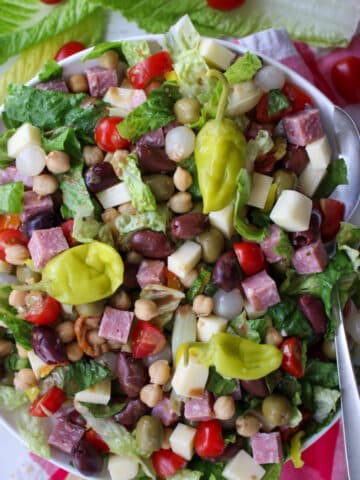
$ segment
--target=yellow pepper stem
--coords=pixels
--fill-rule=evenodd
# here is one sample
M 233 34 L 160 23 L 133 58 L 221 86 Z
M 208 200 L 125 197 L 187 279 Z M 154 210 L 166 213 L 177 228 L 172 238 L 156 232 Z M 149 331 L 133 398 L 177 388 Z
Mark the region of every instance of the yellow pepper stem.
M 207 76 L 212 77 L 216 77 L 220 81 L 222 86 L 222 90 L 220 98 L 217 109 L 216 120 L 217 122 L 221 122 L 223 120 L 228 101 L 229 94 L 230 88 L 228 81 L 224 75 L 219 71 L 214 69 L 210 69 L 207 73 Z

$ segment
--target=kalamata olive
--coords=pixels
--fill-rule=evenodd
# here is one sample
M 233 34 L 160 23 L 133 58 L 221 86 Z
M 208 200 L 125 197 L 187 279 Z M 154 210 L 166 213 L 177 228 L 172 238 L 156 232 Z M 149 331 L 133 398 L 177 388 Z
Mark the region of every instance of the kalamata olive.
M 85 182 L 87 187 L 90 192 L 95 193 L 100 192 L 120 182 L 115 173 L 111 163 L 103 161 L 91 167 L 86 171 L 84 176 Z
M 164 147 L 165 143 L 165 139 L 163 130 L 164 129 L 160 128 L 149 132 L 143 136 L 138 140 L 137 144 L 141 144 L 159 148 Z
M 295 248 L 300 248 L 304 246 L 308 245 L 320 238 L 320 231 L 321 223 L 322 219 L 320 211 L 316 209 L 313 209 L 311 214 L 309 228 L 308 230 L 300 232 L 293 232 L 290 237 L 292 243 Z
M 295 189 L 297 182 L 297 177 L 295 173 L 289 170 L 282 169 L 278 169 L 273 175 L 274 181 L 277 185 L 278 186 L 277 191 L 277 196 L 281 196 L 280 195 L 283 190 L 291 189 Z
M 215 263 L 219 257 L 224 248 L 224 236 L 220 231 L 213 227 L 212 226 L 209 230 L 204 232 L 197 237 L 197 242 L 201 245 L 202 249 L 202 260 L 208 263 Z
M 168 200 L 173 194 L 175 190 L 174 182 L 172 178 L 168 176 L 159 174 L 155 174 L 153 175 L 145 176 L 143 180 L 150 188 L 155 197 L 158 202 L 164 202 Z
M 290 421 L 292 410 L 292 406 L 288 399 L 284 396 L 279 394 L 272 394 L 264 399 L 262 403 L 262 412 L 266 420 L 272 424 L 276 426 L 280 426 L 287 425 Z
M 269 392 L 268 391 L 265 381 L 262 377 L 261 379 L 253 380 L 241 380 L 240 383 L 242 388 L 254 397 L 263 398 L 267 396 Z
M 136 276 L 139 269 L 139 264 L 132 263 L 125 260 L 124 265 L 124 277 L 122 286 L 126 289 L 128 290 L 132 290 L 140 287 L 139 286 Z
M 240 288 L 241 284 L 242 274 L 239 266 L 234 252 L 231 250 L 222 254 L 216 263 L 213 272 L 212 279 L 214 283 L 227 292 L 228 292 L 236 288 Z
M 143 386 L 149 382 L 148 371 L 144 364 L 139 360 L 135 359 L 130 353 L 120 352 L 117 357 L 116 369 L 119 383 L 124 394 L 131 398 L 134 398 L 138 396 Z
M 48 326 L 42 325 L 37 325 L 33 327 L 31 335 L 31 343 L 35 353 L 47 364 L 55 364 L 65 362 L 68 360 L 66 353 L 65 345 L 63 343 L 57 335 L 54 329 Z
M 185 124 L 190 124 L 194 123 L 199 119 L 200 113 L 200 108 L 201 106 L 199 102 L 196 98 L 181 98 L 175 102 L 174 106 L 174 110 L 176 118 L 180 123 Z
M 127 427 L 132 428 L 140 418 L 148 412 L 148 407 L 139 399 L 131 399 L 126 401 L 126 407 L 120 412 L 114 415 L 114 420 L 119 423 Z
M 75 467 L 83 474 L 88 475 L 92 475 L 101 472 L 103 465 L 104 460 L 100 452 L 92 445 L 86 440 L 82 439 L 75 445 L 71 453 L 72 461 Z
M 163 149 L 147 145 L 137 144 L 135 149 L 138 156 L 138 161 L 141 172 L 145 174 L 147 173 L 150 174 L 168 173 L 173 172 L 176 168 L 176 163 L 168 158 L 168 157 Z
M 145 257 L 150 258 L 156 259 L 160 258 L 164 258 L 168 256 L 173 253 L 175 249 L 171 244 L 167 236 L 163 233 L 150 230 L 146 229 L 135 232 L 132 236 L 130 241 L 131 243 L 131 248 L 137 252 Z
M 300 309 L 311 325 L 316 335 L 324 335 L 326 331 L 328 320 L 323 302 L 320 298 L 310 294 L 302 294 L 298 299 L 298 305 Z
M 304 147 L 292 145 L 290 144 L 287 151 L 286 155 L 282 161 L 282 164 L 284 168 L 293 172 L 297 175 L 300 175 L 307 165 L 309 161 L 307 153 Z
M 176 238 L 183 239 L 189 239 L 201 234 L 207 228 L 208 224 L 208 216 L 204 214 L 200 213 L 190 213 L 181 215 L 174 218 L 171 222 L 171 235 Z
M 82 415 L 78 412 L 75 410 L 73 410 L 69 415 L 69 421 L 74 424 L 82 427 L 86 427 L 86 421 Z
M 147 454 L 151 454 L 155 451 L 160 449 L 162 441 L 163 435 L 163 427 L 160 419 L 154 416 L 145 415 L 140 418 L 136 426 L 136 440 L 138 448 L 142 451 L 146 452 Z
M 53 212 L 54 211 L 49 211 L 51 210 L 42 212 L 36 214 L 27 219 L 22 225 L 22 230 L 28 238 L 30 238 L 34 230 L 45 229 L 51 228 L 58 225 L 58 220 Z
M 238 453 L 241 448 L 243 448 L 243 440 L 240 436 L 236 436 L 236 439 L 234 443 L 231 443 L 226 446 L 224 452 L 220 455 L 216 457 L 207 457 L 206 460 L 212 462 L 210 463 L 227 462 L 230 460 Z

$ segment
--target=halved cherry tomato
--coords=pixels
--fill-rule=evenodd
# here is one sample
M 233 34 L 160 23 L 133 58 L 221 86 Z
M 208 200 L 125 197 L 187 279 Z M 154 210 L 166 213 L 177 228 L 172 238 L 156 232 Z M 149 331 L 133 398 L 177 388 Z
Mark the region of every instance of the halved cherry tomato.
M 6 229 L 18 229 L 21 223 L 20 216 L 19 214 L 14 214 L 6 213 L 0 215 L 0 231 Z
M 340 228 L 340 222 L 343 221 L 345 212 L 345 207 L 343 203 L 331 198 L 320 199 L 320 207 L 322 215 L 321 232 L 321 236 L 324 242 L 334 239 Z
M 131 142 L 129 140 L 122 138 L 116 126 L 124 119 L 122 117 L 114 116 L 112 117 L 106 117 L 100 120 L 97 124 L 95 128 L 95 140 L 98 146 L 103 150 L 107 152 L 113 152 L 119 149 L 125 149 L 129 147 Z
M 184 458 L 178 455 L 169 449 L 160 449 L 152 454 L 151 460 L 156 473 L 161 479 L 165 479 L 175 474 L 179 470 L 186 466 L 187 462 Z
M 279 347 L 283 355 L 282 363 L 281 367 L 283 370 L 297 378 L 302 378 L 304 375 L 304 371 L 302 359 L 302 341 L 297 337 L 290 337 L 285 339 Z
M 134 89 L 144 89 L 152 79 L 157 78 L 163 78 L 165 74 L 173 69 L 172 65 L 172 61 L 170 55 L 167 51 L 161 51 L 150 56 L 139 63 L 130 68 L 128 72 L 128 77 Z
M 134 329 L 132 334 L 132 338 L 131 347 L 134 358 L 138 359 L 145 358 L 149 356 L 157 353 L 161 351 L 164 347 L 166 343 L 166 338 L 162 332 L 157 327 L 146 321 L 139 320 L 136 325 Z
M 86 440 L 96 448 L 99 452 L 104 453 L 108 453 L 110 450 L 108 445 L 96 431 L 92 429 L 90 429 L 85 432 L 85 436 Z
M 29 412 L 32 416 L 39 417 L 46 417 L 51 415 L 57 411 L 61 406 L 64 402 L 66 398 L 66 393 L 61 389 L 56 386 L 52 386 L 45 394 L 40 396 L 36 399 L 35 399 L 30 408 Z
M 201 422 L 198 426 L 195 434 L 194 443 L 195 451 L 200 457 L 205 458 L 215 457 L 222 454 L 224 450 L 225 445 L 222 433 L 222 428 L 221 424 L 219 420 L 213 420 Z
M 13 228 L 7 228 L 0 231 L 0 260 L 5 260 L 5 248 L 8 246 L 18 244 L 27 245 L 28 241 L 25 235 L 20 231 Z
M 360 102 L 360 58 L 353 56 L 348 56 L 337 61 L 333 66 L 331 70 L 331 78 L 338 93 L 349 103 L 356 103 Z
M 57 300 L 47 295 L 43 302 L 39 302 L 31 307 L 25 317 L 28 322 L 40 325 L 47 325 L 52 323 L 58 319 L 61 309 L 60 303 Z
M 296 112 L 304 109 L 307 104 L 313 106 L 313 101 L 311 97 L 302 89 L 296 85 L 288 82 L 286 82 L 281 90 L 291 103 L 292 108 L 292 112 Z
M 246 275 L 249 276 L 253 275 L 265 269 L 266 265 L 265 258 L 260 246 L 254 242 L 238 242 L 233 245 L 233 248 L 236 255 L 241 268 Z
M 54 57 L 54 59 L 58 62 L 76 53 L 85 49 L 85 45 L 80 42 L 76 41 L 70 41 L 62 46 L 56 53 Z
M 230 10 L 237 8 L 244 4 L 246 0 L 207 0 L 207 3 L 209 7 L 219 10 L 227 11 Z
M 270 115 L 268 111 L 268 103 L 269 97 L 268 93 L 264 93 L 260 99 L 257 105 L 256 110 L 256 120 L 260 123 L 266 123 L 275 121 L 292 112 L 292 108 L 291 106 Z
M 73 246 L 78 244 L 77 240 L 73 238 L 72 234 L 74 225 L 74 219 L 71 218 L 61 224 L 61 228 L 66 239 L 69 245 Z

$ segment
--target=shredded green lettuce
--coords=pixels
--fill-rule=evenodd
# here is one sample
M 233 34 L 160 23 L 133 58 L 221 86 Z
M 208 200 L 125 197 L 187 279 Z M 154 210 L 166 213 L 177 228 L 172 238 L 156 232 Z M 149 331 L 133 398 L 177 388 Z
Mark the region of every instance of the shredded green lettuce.
M 314 195 L 314 199 L 328 198 L 338 185 L 348 185 L 347 171 L 347 167 L 344 159 L 340 158 L 331 162 L 328 167 L 327 172 L 324 178 L 320 184 Z
M 149 44 L 146 40 L 140 40 L 138 41 L 119 41 L 105 42 L 97 44 L 86 56 L 82 58 L 82 62 L 92 59 L 97 58 L 107 51 L 112 50 L 117 51 L 121 58 L 124 58 L 127 63 L 130 67 L 140 62 L 146 58 L 151 55 Z
M 2 385 L 0 387 L 0 410 L 7 411 L 12 411 L 26 404 L 29 400 L 25 392 L 21 390 L 16 390 L 14 387 Z
M 94 213 L 94 205 L 88 191 L 82 174 L 83 166 L 81 163 L 73 167 L 67 172 L 60 176 L 59 186 L 63 194 L 63 203 L 61 207 L 61 213 L 66 218 L 74 218 L 78 216 L 87 217 L 91 217 Z
M 170 218 L 170 213 L 169 209 L 165 206 L 159 206 L 156 210 L 132 215 L 124 214 L 119 215 L 115 220 L 115 225 L 120 234 L 124 235 L 128 233 L 133 232 L 137 230 L 146 228 L 157 231 L 165 232 Z
M 280 229 L 280 237 L 278 242 L 274 250 L 274 252 L 278 255 L 282 257 L 290 264 L 294 253 L 294 250 L 291 244 L 288 234 L 282 229 Z
M 13 307 L 9 305 L 8 300 L 9 295 L 12 290 L 10 286 L 2 285 L 0 287 L 0 321 L 3 322 L 10 331 L 14 337 L 15 341 L 25 349 L 28 350 L 32 349 L 31 342 L 31 335 L 32 327 L 30 323 L 23 320 L 17 317 L 17 311 Z
M 252 170 L 254 163 L 258 155 L 262 155 L 267 153 L 274 147 L 274 143 L 268 131 L 266 130 L 259 130 L 255 139 L 251 139 L 247 142 L 246 149 L 246 163 L 248 168 Z
M 319 424 L 326 419 L 330 413 L 336 410 L 337 403 L 340 398 L 341 394 L 338 390 L 334 389 L 324 388 L 320 386 L 315 386 L 313 391 L 314 393 L 314 397 L 315 409 L 314 418 Z
M 219 396 L 224 395 L 231 395 L 237 387 L 237 382 L 235 379 L 225 378 L 218 374 L 212 366 L 209 371 L 209 377 L 206 386 L 206 390 L 207 390 Z
M 274 115 L 286 109 L 291 106 L 291 104 L 287 97 L 278 89 L 271 89 L 268 93 L 268 114 L 269 116 Z
M 36 417 L 29 414 L 28 410 L 24 408 L 17 416 L 17 427 L 21 436 L 24 440 L 31 451 L 44 458 L 50 458 L 50 449 L 47 440 L 48 439 L 45 419 Z
M 347 245 L 352 248 L 358 248 L 360 244 L 360 228 L 350 223 L 344 222 L 340 222 L 340 229 L 336 237 L 336 241 L 339 246 Z
M 48 152 L 56 150 L 65 152 L 69 154 L 71 158 L 73 166 L 74 165 L 82 162 L 82 156 L 81 145 L 79 141 L 76 136 L 75 129 L 72 127 L 60 127 L 43 136 L 42 141 L 42 145 L 44 149 Z
M 0 132 L 0 169 L 3 169 L 10 165 L 14 160 L 14 159 L 9 157 L 7 154 L 7 145 L 8 141 L 13 134 L 15 133 L 15 129 L 9 129 L 4 132 Z
M 41 82 L 45 82 L 53 79 L 61 77 L 62 73 L 62 66 L 59 65 L 55 60 L 49 59 L 47 61 L 38 75 Z
M 200 480 L 203 476 L 202 472 L 194 471 L 186 469 L 183 469 L 174 474 L 175 475 L 170 476 L 168 480 Z
M 23 204 L 24 184 L 21 182 L 12 182 L 0 185 L 0 213 L 21 213 L 23 208 Z

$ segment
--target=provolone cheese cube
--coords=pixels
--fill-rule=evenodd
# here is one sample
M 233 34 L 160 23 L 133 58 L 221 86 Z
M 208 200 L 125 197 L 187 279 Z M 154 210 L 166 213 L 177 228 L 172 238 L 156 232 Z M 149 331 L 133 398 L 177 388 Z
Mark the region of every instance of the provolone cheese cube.
M 214 334 L 219 333 L 225 331 L 228 323 L 228 319 L 214 315 L 210 315 L 206 317 L 199 317 L 197 324 L 197 336 L 200 342 L 208 342 Z
M 96 195 L 103 208 L 105 209 L 121 205 L 121 204 L 126 203 L 132 201 L 127 187 L 123 181 L 98 193 Z
M 229 98 L 227 109 L 227 114 L 230 116 L 237 116 L 245 113 L 249 111 L 256 106 L 260 98 L 263 93 L 261 89 L 251 80 L 236 84 L 232 86 Z
M 112 480 L 133 480 L 137 476 L 139 468 L 138 462 L 135 462 L 133 457 L 113 455 L 110 455 L 108 462 L 108 469 Z
M 322 169 L 314 168 L 311 163 L 309 163 L 298 178 L 298 185 L 297 187 L 300 192 L 310 197 L 313 196 L 324 177 L 327 171 L 326 168 Z
M 168 264 L 167 268 L 181 279 L 185 278 L 189 273 L 197 264 L 200 260 L 202 251 L 200 245 L 192 241 L 186 241 L 181 247 L 168 257 Z
M 173 452 L 190 461 L 194 453 L 194 438 L 196 433 L 196 429 L 181 423 L 178 423 L 176 427 L 172 433 L 169 439 L 170 446 Z
M 210 67 L 214 67 L 222 70 L 226 70 L 231 64 L 236 55 L 236 54 L 216 41 L 211 39 L 203 39 L 200 46 L 199 53 L 203 57 Z
M 265 205 L 273 180 L 273 178 L 269 176 L 258 173 L 253 173 L 253 183 L 249 199 L 247 203 L 248 205 L 262 209 Z
M 103 99 L 104 101 L 109 103 L 117 108 L 118 115 L 124 117 L 126 116 L 139 105 L 145 102 L 146 98 L 146 95 L 144 91 L 140 89 L 132 89 L 117 87 L 110 87 L 106 93 Z
M 327 138 L 328 137 L 324 136 L 319 139 L 307 144 L 305 148 L 309 158 L 310 163 L 313 168 L 320 169 L 326 169 L 329 164 L 331 160 L 331 149 Z
M 312 208 L 312 203 L 311 199 L 301 193 L 294 190 L 283 190 L 270 214 L 270 217 L 272 221 L 287 231 L 292 232 L 309 230 L 310 219 Z
M 264 476 L 266 472 L 264 468 L 259 465 L 245 450 L 240 450 L 227 464 L 223 470 L 222 475 L 228 480 L 260 480 Z
M 34 126 L 29 123 L 25 123 L 20 127 L 16 131 L 10 138 L 7 145 L 7 152 L 9 157 L 14 158 L 18 155 L 19 152 L 30 145 L 41 145 L 41 136 L 40 129 Z
M 187 365 L 184 364 L 184 357 L 182 357 L 176 367 L 172 382 L 172 386 L 176 394 L 187 397 L 196 398 L 202 398 L 209 374 L 209 368 L 197 362 L 190 354 Z
M 37 379 L 43 378 L 47 376 L 57 365 L 50 365 L 46 363 L 40 358 L 37 356 L 33 350 L 29 350 L 31 351 L 28 351 L 28 359 L 30 363 L 32 369 Z
M 231 203 L 221 210 L 209 212 L 209 220 L 211 225 L 219 230 L 226 238 L 230 239 L 234 232 L 233 218 L 234 212 L 234 205 L 235 204 Z
M 80 391 L 75 394 L 75 398 L 77 401 L 98 404 L 107 405 L 110 399 L 111 393 L 111 379 L 106 379 L 95 384 L 84 390 Z

